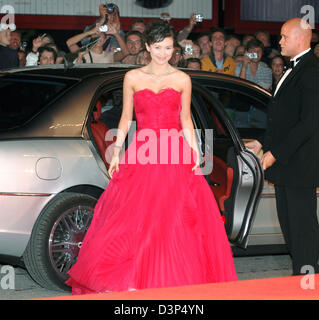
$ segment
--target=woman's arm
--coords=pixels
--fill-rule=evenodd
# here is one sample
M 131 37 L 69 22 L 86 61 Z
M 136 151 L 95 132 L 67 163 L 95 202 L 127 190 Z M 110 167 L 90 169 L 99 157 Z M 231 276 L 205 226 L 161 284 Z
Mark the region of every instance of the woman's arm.
M 200 161 L 200 156 L 198 147 L 197 142 L 195 136 L 195 132 L 193 122 L 191 116 L 191 101 L 192 85 L 191 80 L 189 76 L 185 74 L 184 78 L 181 83 L 183 88 L 182 94 L 181 98 L 182 108 L 180 115 L 181 122 L 184 136 L 186 140 L 194 151 L 195 151 L 197 155 L 196 164 L 193 168 L 193 171 L 197 167 L 199 167 Z
M 114 170 L 119 171 L 119 154 L 128 132 L 130 128 L 131 122 L 133 118 L 133 97 L 134 91 L 133 87 L 134 79 L 134 74 L 137 70 L 132 70 L 127 72 L 124 78 L 123 87 L 123 107 L 121 116 L 118 127 L 116 140 L 114 144 L 113 156 L 110 165 L 108 172 L 111 178 L 113 174 Z
M 94 34 L 98 34 L 99 30 L 98 29 L 100 25 L 101 24 L 95 24 L 97 25 L 93 28 L 87 31 L 80 34 L 74 36 L 70 38 L 66 41 L 66 43 L 71 53 L 77 52 L 81 48 L 76 44 L 86 37 Z

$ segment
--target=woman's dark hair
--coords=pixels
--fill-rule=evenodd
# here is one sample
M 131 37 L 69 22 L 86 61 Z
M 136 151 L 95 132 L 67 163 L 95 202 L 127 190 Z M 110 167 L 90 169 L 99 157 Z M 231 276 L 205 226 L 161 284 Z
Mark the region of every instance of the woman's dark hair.
M 262 42 L 257 39 L 254 38 L 254 39 L 249 40 L 247 44 L 246 45 L 246 50 L 248 51 L 249 49 L 260 48 L 261 48 L 263 52 L 264 50 L 264 46 Z
M 174 27 L 167 22 L 163 20 L 159 19 L 153 21 L 148 25 L 146 30 L 144 34 L 146 39 L 146 43 L 149 45 L 159 42 L 163 41 L 164 39 L 168 37 L 172 37 L 174 40 L 174 45 L 176 44 Z

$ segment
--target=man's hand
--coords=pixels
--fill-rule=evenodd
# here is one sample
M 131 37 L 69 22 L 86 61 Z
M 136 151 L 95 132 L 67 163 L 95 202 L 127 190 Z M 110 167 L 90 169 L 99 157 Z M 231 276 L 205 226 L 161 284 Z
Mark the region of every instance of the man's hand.
M 99 29 L 102 24 L 99 22 L 97 23 L 96 23 L 95 27 L 89 30 L 88 33 L 88 34 L 92 36 L 93 35 L 99 35 L 100 33 Z
M 108 31 L 105 33 L 113 35 L 121 33 L 120 32 L 120 23 L 114 23 L 112 24 L 108 24 Z
M 32 45 L 32 51 L 37 52 L 40 47 L 44 45 L 43 39 L 39 36 L 40 37 L 35 38 L 32 43 L 33 47 Z
M 256 140 L 255 140 L 245 143 L 245 147 L 250 150 L 256 155 L 259 153 L 262 148 L 262 146 L 260 142 Z
M 275 162 L 276 160 L 270 151 L 267 151 L 262 157 L 261 162 L 264 171 L 268 168 L 272 166 Z
M 189 23 L 189 27 L 192 31 L 192 29 L 197 23 L 196 18 L 194 13 L 193 12 L 190 16 Z
M 243 66 L 246 66 L 251 63 L 252 59 L 247 56 L 246 53 L 248 52 L 245 52 L 243 59 Z
M 107 9 L 104 4 L 100 4 L 99 6 L 99 10 L 100 16 L 103 20 L 104 21 L 107 15 Z

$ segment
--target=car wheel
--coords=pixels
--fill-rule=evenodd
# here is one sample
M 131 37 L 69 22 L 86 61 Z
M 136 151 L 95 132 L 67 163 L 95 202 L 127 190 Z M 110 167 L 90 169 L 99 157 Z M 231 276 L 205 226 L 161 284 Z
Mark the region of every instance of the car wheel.
M 77 258 L 84 236 L 92 220 L 94 209 L 97 199 L 89 195 L 74 193 L 63 193 L 56 196 L 44 209 L 35 224 L 28 244 L 25 252 L 23 256 L 25 265 L 32 278 L 43 287 L 52 290 L 71 290 L 65 283 L 68 278 L 67 272 L 75 262 Z

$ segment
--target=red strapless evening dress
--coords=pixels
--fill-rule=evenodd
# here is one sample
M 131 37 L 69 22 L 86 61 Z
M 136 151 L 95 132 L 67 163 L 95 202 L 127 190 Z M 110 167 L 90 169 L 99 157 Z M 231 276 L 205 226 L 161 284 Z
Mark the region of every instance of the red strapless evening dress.
M 169 141 L 168 148 L 160 148 L 159 136 L 161 132 L 161 140 L 166 141 L 164 132 L 180 132 L 181 93 L 171 88 L 165 88 L 157 94 L 147 88 L 134 93 L 134 105 L 138 127 L 132 142 L 121 159 L 118 172 L 114 172 L 113 177 L 96 205 L 92 221 L 82 244 L 77 261 L 69 271 L 70 278 L 66 283 L 71 286 L 73 294 L 83 294 L 88 293 L 202 284 L 237 280 L 231 249 L 226 234 L 220 212 L 211 189 L 202 175 L 196 175 L 192 169 L 195 163 L 193 159 L 185 164 L 184 156 L 191 154 L 191 148 L 184 138 L 179 136 L 177 145 L 171 150 Z M 142 134 L 145 128 L 153 129 L 145 132 L 152 134 L 155 140 L 150 139 L 145 142 Z M 179 161 L 176 165 L 176 156 L 180 156 Z M 149 156 L 148 164 L 143 160 Z

